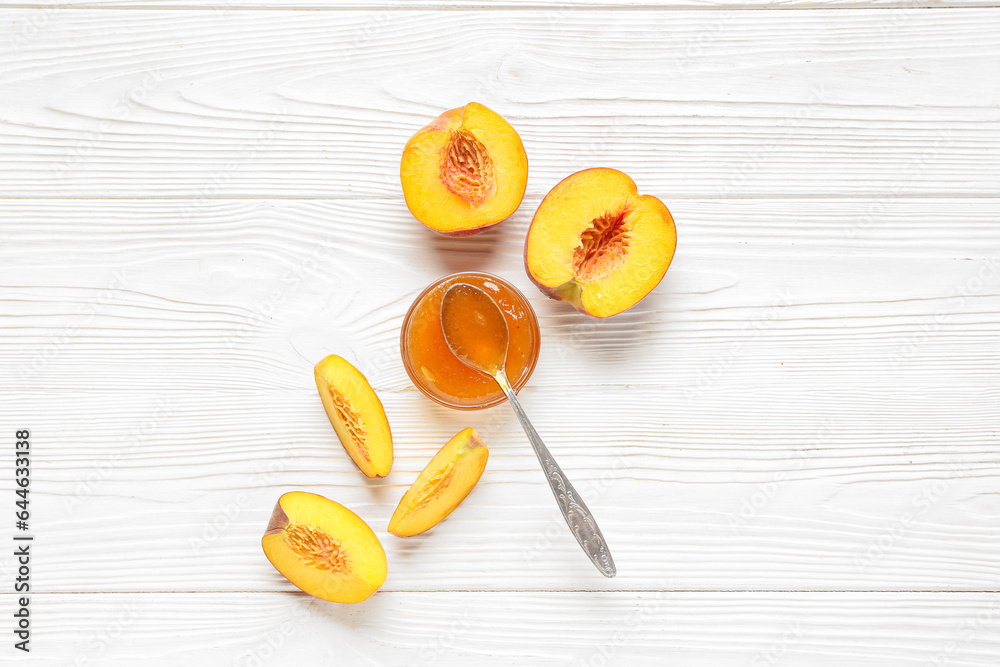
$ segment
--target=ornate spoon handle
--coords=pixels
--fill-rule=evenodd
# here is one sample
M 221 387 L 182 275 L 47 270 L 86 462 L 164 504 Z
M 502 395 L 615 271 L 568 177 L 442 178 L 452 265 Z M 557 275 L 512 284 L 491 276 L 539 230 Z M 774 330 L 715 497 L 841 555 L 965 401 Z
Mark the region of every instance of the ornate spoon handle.
M 542 441 L 520 405 L 504 371 L 500 370 L 496 378 L 516 414 L 541 465 L 559 507 L 571 531 L 582 548 L 603 575 L 610 578 L 616 576 L 616 568 L 606 541 L 588 508 Z

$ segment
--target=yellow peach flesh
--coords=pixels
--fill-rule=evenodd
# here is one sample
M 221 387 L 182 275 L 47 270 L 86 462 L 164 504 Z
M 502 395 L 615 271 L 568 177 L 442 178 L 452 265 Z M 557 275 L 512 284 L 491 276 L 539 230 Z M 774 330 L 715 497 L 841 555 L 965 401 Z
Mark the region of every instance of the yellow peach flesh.
M 313 596 L 333 602 L 354 603 L 367 599 L 383 584 L 387 575 L 387 563 L 384 550 L 374 533 L 358 516 L 343 506 L 322 496 L 304 492 L 289 492 L 279 498 L 262 540 L 262 548 L 271 564 L 295 586 Z
M 511 215 L 522 201 L 527 181 L 527 158 L 519 136 L 506 120 L 488 108 L 474 102 L 446 112 L 419 131 L 409 140 L 404 150 L 400 170 L 401 181 L 407 206 L 418 220 L 436 232 L 458 236 L 475 233 L 498 223 Z
M 581 312 L 598 317 L 608 317 L 624 311 L 639 302 L 659 283 L 670 264 L 676 247 L 676 230 L 670 211 L 655 197 L 638 194 L 635 184 L 625 173 L 611 169 L 590 169 L 576 173 L 560 182 L 542 201 L 530 226 L 525 246 L 525 265 L 529 276 L 544 293 L 556 299 L 568 301 Z
M 391 431 L 382 404 L 364 375 L 342 357 L 330 355 L 316 365 L 314 372 L 317 388 L 329 420 L 344 448 L 361 471 L 370 478 L 386 476 L 391 468 L 393 456 Z
M 473 428 L 466 428 L 451 439 L 431 460 L 401 499 L 389 523 L 388 531 L 398 536 L 412 536 L 429 530 L 453 512 L 468 495 L 480 479 L 488 460 L 488 448 Z

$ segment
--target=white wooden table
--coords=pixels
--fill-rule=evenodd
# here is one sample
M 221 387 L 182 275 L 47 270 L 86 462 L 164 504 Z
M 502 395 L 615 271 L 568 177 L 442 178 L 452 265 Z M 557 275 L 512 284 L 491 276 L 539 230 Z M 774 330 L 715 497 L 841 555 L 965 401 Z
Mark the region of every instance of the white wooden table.
M 1 0 L 0 5 L 0 421 L 4 458 L 0 486 L 4 665 L 395 665 L 997 665 L 1000 661 L 1000 213 L 1000 9 L 993 0 L 893 1 L 654 0 L 351 2 L 347 0 Z M 405 309 L 425 283 L 466 268 L 496 272 L 522 288 L 539 314 L 544 346 L 535 375 L 521 396 L 534 422 L 597 516 L 620 567 L 615 580 L 600 577 L 566 531 L 527 443 L 507 407 L 465 414 L 438 407 L 413 389 L 399 361 L 398 332 Z M 618 167 L 668 204 L 678 221 L 679 251 L 662 285 L 635 309 L 610 321 L 594 322 L 536 292 L 522 271 L 522 238 L 539 199 L 565 174 L 590 166 Z M 531 162 L 528 194 L 518 213 L 493 231 L 467 239 L 436 238 L 411 218 L 402 200 L 397 165 L 404 140 L 438 112 L 474 100 L 498 110 L 520 131 Z M 390 561 L 385 588 L 363 605 L 337 606 L 297 593 L 265 560 L 258 542 L 276 497 L 293 488 L 320 492 L 354 509 L 380 533 Z M 396 463 L 387 480 L 366 481 L 343 453 L 315 395 L 311 366 L 328 352 L 356 360 L 386 405 L 396 441 Z M 395 503 L 433 452 L 467 424 L 479 429 L 492 451 L 480 485 L 456 513 L 428 534 L 403 541 L 383 532 Z M 31 431 L 31 653 L 13 650 L 14 432 Z

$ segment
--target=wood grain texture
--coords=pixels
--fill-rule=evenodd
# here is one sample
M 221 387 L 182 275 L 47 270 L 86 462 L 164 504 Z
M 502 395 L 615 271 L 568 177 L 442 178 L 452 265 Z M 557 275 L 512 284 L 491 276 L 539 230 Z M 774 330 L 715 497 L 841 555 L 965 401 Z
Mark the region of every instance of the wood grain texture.
M 564 17 L 570 12 L 593 12 L 597 15 L 612 10 L 617 11 L 663 9 L 739 10 L 782 9 L 894 9 L 904 13 L 928 9 L 980 7 L 997 7 L 995 0 L 503 0 L 486 4 L 469 0 L 422 0 L 405 3 L 398 0 L 105 0 L 0 0 L 0 6 L 30 10 L 28 34 L 35 28 L 45 26 L 44 14 L 54 8 L 127 9 L 194 9 L 218 12 L 247 9 L 286 10 L 378 11 L 384 15 L 395 15 L 410 11 L 458 10 L 475 11 L 534 10 L 559 18 Z
M 28 28 L 21 27 L 29 36 L 36 29 L 46 26 L 46 14 L 56 8 L 119 9 L 182 9 L 221 12 L 239 10 L 297 11 L 301 10 L 360 11 L 378 12 L 384 16 L 396 15 L 416 11 L 480 11 L 487 12 L 529 10 L 547 14 L 558 19 L 573 13 L 592 13 L 597 17 L 610 11 L 647 10 L 736 10 L 893 9 L 901 14 L 928 9 L 997 7 L 995 0 L 610 0 L 501 0 L 487 4 L 470 0 L 417 0 L 409 3 L 398 0 L 82 0 L 0 0 L 0 7 L 24 9 Z
M 539 197 L 571 171 L 596 165 L 620 168 L 634 177 L 642 189 L 665 197 L 997 195 L 1000 167 L 990 156 L 1000 149 L 1000 90 L 989 75 L 1000 67 L 1000 9 L 757 12 L 677 11 L 588 13 L 584 12 L 361 12 L 51 11 L 38 31 L 19 33 L 23 10 L 0 11 L 3 105 L 0 109 L 0 196 L 113 197 L 172 196 L 198 201 L 215 197 L 399 197 L 398 160 L 405 139 L 441 111 L 474 99 L 497 109 L 519 129 L 531 160 L 528 193 Z
M 568 590 L 639 586 L 668 576 L 685 589 L 983 590 L 1000 580 L 995 429 L 1000 311 L 999 233 L 992 200 L 678 200 L 680 251 L 664 283 L 637 310 L 609 322 L 594 322 L 538 294 L 524 276 L 520 253 L 528 212 L 474 239 L 440 239 L 416 224 L 398 201 L 214 201 L 208 202 L 23 200 L 0 202 L 6 242 L 0 251 L 1 361 L 13 384 L 0 393 L 7 410 L 0 428 L 32 427 L 39 448 L 38 521 L 51 546 L 37 557 L 49 574 L 40 585 L 46 591 L 287 589 L 259 553 L 259 535 L 281 491 L 307 487 L 354 507 L 381 532 L 398 498 L 433 452 L 460 428 L 474 424 L 494 449 L 489 469 L 468 503 L 432 534 L 404 542 L 383 533 L 393 566 L 387 589 L 477 588 Z M 544 349 L 536 374 L 522 395 L 536 426 L 590 503 L 614 548 L 621 575 L 609 584 L 598 578 L 565 530 L 516 421 L 505 409 L 463 414 L 438 407 L 415 391 L 402 369 L 397 346 L 401 318 L 416 292 L 443 272 L 484 267 L 520 284 L 541 316 Z M 310 365 L 331 351 L 347 355 L 369 376 L 386 406 L 398 445 L 395 473 L 384 481 L 366 482 L 342 453 L 315 394 Z
M 999 612 L 997 594 L 853 594 L 685 593 L 652 591 L 641 593 L 380 593 L 362 605 L 340 606 L 293 594 L 253 593 L 174 595 L 36 595 L 36 652 L 17 660 L 20 665 L 98 664 L 107 667 L 132 667 L 139 662 L 212 667 L 219 665 L 417 665 L 448 664 L 502 665 L 551 664 L 573 667 L 609 664 L 651 666 L 673 661 L 704 667 L 788 665 L 792 666 L 923 667 L 937 662 L 955 667 L 993 667 L 1000 652 Z
M 383 394 L 397 444 L 397 461 L 388 479 L 369 483 L 347 461 L 311 391 L 235 396 L 58 392 L 2 397 L 10 415 L 1 425 L 8 430 L 30 424 L 39 455 L 33 496 L 34 525 L 46 542 L 35 557 L 41 591 L 291 590 L 264 558 L 258 542 L 279 494 L 296 489 L 318 492 L 353 508 L 379 532 L 392 564 L 386 590 L 468 589 L 613 590 L 670 578 L 678 589 L 851 590 L 984 590 L 999 581 L 995 491 L 998 483 L 990 419 L 997 396 L 910 394 L 916 405 L 907 412 L 876 399 L 865 400 L 873 417 L 858 417 L 861 408 L 839 396 L 828 399 L 833 409 L 766 393 L 753 402 L 728 397 L 727 405 L 685 412 L 662 392 L 645 388 L 630 390 L 605 388 L 559 392 L 578 424 L 570 428 L 550 392 L 526 391 L 526 405 L 550 446 L 598 518 L 615 556 L 620 575 L 613 581 L 600 580 L 567 531 L 518 427 L 502 411 L 463 418 L 434 409 L 421 397 Z M 384 531 L 396 502 L 432 454 L 454 433 L 471 424 L 481 431 L 492 451 L 489 466 L 473 495 L 448 520 L 426 535 L 410 539 L 393 538 Z M 580 418 L 610 405 L 615 411 L 599 422 Z M 14 571 L 13 557 L 0 559 L 0 575 Z
M 384 391 L 413 391 L 398 358 L 398 332 L 405 310 L 424 286 L 449 271 L 480 269 L 498 273 L 522 288 L 541 318 L 545 345 L 532 386 L 654 384 L 697 398 L 710 389 L 737 391 L 763 380 L 774 392 L 821 391 L 835 381 L 855 390 L 980 386 L 998 366 L 997 350 L 991 343 L 997 327 L 1000 237 L 993 200 L 866 199 L 862 200 L 668 200 L 678 222 L 680 246 L 672 268 L 656 291 L 631 312 L 608 321 L 594 321 L 542 296 L 525 276 L 520 252 L 533 203 L 495 230 L 469 239 L 443 239 L 415 222 L 400 202 L 172 201 L 5 201 L 0 206 L 5 242 L 0 249 L 0 293 L 8 316 L 1 320 L 0 367 L 19 388 L 44 390 L 68 383 L 109 392 L 147 388 L 150 375 L 161 389 L 239 390 L 305 388 L 312 363 L 334 349 L 350 354 Z
M 1000 361 L 1000 162 L 1000 22 L 995 0 L 904 3 L 897 0 L 669 0 L 471 3 L 466 0 L 365 4 L 333 0 L 0 0 L 0 433 L 32 429 L 33 651 L 18 664 L 83 665 L 601 665 L 994 667 L 1000 660 L 1000 509 L 996 447 Z M 521 398 L 543 436 L 597 515 L 619 565 L 619 578 L 601 579 L 569 535 L 514 418 L 503 408 L 464 414 L 438 407 L 413 389 L 398 359 L 398 326 L 415 293 L 445 272 L 491 270 L 521 286 L 539 314 L 544 343 L 539 367 Z M 679 224 L 679 253 L 662 285 L 637 308 L 606 323 L 589 320 L 536 292 L 523 273 L 521 246 L 533 209 L 553 184 L 576 169 L 597 165 L 621 168 L 669 204 Z M 402 202 L 396 171 L 404 140 L 439 111 L 474 99 L 503 112 L 521 132 L 532 163 L 526 202 L 510 221 L 486 234 L 462 240 L 436 238 L 413 221 Z M 383 538 L 391 567 L 385 589 L 363 605 L 343 608 L 298 594 L 265 560 L 258 542 L 275 498 L 292 488 L 318 491 L 354 508 Z M 312 387 L 311 364 L 331 351 L 355 360 L 379 391 L 393 425 L 397 463 L 384 481 L 363 479 L 337 443 Z M 442 442 L 468 424 L 478 427 L 492 449 L 487 474 L 461 508 L 428 534 L 403 541 L 383 532 L 397 499 Z M 0 581 L 11 582 L 15 564 L 8 549 L 0 553 Z M 0 497 L 11 497 L 11 475 L 0 475 Z

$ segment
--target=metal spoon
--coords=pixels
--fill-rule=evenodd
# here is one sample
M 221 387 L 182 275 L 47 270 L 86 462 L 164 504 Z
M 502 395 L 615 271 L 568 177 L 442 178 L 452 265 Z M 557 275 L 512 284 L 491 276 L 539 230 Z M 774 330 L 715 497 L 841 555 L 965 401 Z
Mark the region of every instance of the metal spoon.
M 580 545 L 604 576 L 615 577 L 616 568 L 607 544 L 590 511 L 552 456 L 521 407 L 505 371 L 509 340 L 509 333 L 506 320 L 495 300 L 484 289 L 465 283 L 456 283 L 449 287 L 443 296 L 440 315 L 442 331 L 449 347 L 458 359 L 468 366 L 491 376 L 497 381 L 514 410 L 535 452 L 562 513 L 571 531 Z

